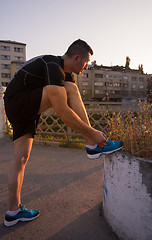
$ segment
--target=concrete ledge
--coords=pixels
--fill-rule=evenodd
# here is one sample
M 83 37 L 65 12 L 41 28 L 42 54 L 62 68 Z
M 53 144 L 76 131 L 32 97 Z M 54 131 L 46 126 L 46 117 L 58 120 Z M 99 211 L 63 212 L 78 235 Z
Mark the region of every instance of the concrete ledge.
M 120 239 L 129 240 L 152 240 L 152 160 L 142 159 L 120 151 L 113 154 L 105 156 L 104 159 L 103 184 L 103 209 L 106 220 Z

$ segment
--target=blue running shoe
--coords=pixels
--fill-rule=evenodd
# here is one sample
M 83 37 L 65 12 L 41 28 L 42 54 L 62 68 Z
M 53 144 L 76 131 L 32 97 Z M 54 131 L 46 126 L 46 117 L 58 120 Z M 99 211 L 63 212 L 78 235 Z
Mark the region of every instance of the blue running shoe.
M 100 156 L 104 154 L 107 155 L 105 154 L 110 154 L 121 149 L 122 149 L 123 145 L 123 142 L 121 141 L 115 141 L 109 140 L 108 139 L 107 144 L 104 148 L 102 148 L 98 146 L 94 149 L 89 149 L 91 148 L 86 147 L 87 155 L 89 159 L 96 159 L 100 157 Z
M 4 225 L 7 226 L 12 226 L 14 225 L 20 221 L 29 221 L 33 220 L 39 216 L 39 211 L 34 209 L 28 209 L 23 206 L 23 205 L 20 205 L 20 211 L 15 216 L 11 216 L 6 213 L 5 216 Z

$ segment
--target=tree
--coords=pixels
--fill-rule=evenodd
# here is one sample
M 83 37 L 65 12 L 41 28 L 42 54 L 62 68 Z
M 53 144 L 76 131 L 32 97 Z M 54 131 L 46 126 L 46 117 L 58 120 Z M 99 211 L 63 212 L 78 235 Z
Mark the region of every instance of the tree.
M 143 74 L 144 73 L 143 69 L 143 65 L 142 64 L 140 65 L 139 63 L 138 70 Z
M 125 70 L 126 69 L 130 69 L 129 64 L 130 66 L 130 59 L 128 55 L 126 58 Z
M 97 64 L 96 65 L 96 60 L 95 60 L 91 62 L 92 66 L 96 66 Z

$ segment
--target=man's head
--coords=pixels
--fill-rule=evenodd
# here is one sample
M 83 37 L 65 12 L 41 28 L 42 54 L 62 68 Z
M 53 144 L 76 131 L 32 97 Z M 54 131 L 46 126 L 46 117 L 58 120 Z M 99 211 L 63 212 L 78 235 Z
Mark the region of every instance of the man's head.
M 83 58 L 87 57 L 89 52 L 92 56 L 93 55 L 93 51 L 89 45 L 84 41 L 80 39 L 79 39 L 75 41 L 69 46 L 69 47 L 66 53 L 67 56 L 69 57 L 73 57 L 73 56 L 78 54 L 80 56 Z
M 72 61 L 71 70 L 71 71 L 77 73 L 75 74 L 80 74 L 82 71 L 87 69 L 88 67 L 88 63 L 90 60 L 91 55 L 93 55 L 93 50 L 91 48 L 85 41 L 79 39 L 75 41 L 69 46 L 69 47 L 66 53 L 65 54 L 66 57 Z

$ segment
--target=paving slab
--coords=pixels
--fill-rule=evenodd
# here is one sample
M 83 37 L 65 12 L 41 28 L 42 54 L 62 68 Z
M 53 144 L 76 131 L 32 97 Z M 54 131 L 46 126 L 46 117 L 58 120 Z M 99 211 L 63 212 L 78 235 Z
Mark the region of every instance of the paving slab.
M 28 208 L 35 208 L 40 210 L 40 217 L 31 222 L 25 223 L 19 223 L 12 227 L 5 227 L 3 224 L 4 214 L 7 209 L 8 194 L 7 183 L 7 173 L 13 152 L 13 142 L 8 138 L 0 139 L 0 222 L 0 240 L 33 240 L 37 239 L 42 240 L 118 240 L 118 239 L 108 226 L 101 211 L 102 201 L 102 158 L 95 160 L 89 160 L 84 149 L 78 149 L 62 148 L 51 145 L 52 146 L 38 144 L 34 144 L 29 161 L 26 168 L 22 192 L 22 203 Z

